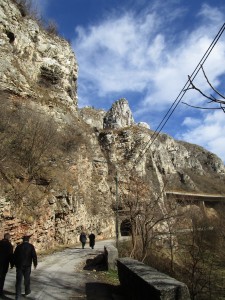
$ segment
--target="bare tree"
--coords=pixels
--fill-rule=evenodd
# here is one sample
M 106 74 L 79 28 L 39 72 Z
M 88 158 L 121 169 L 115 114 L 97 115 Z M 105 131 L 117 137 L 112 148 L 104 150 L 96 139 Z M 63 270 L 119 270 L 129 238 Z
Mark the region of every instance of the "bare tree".
M 48 157 L 53 152 L 54 144 L 56 141 L 56 134 L 57 130 L 53 120 L 48 118 L 41 114 L 25 108 L 20 112 L 22 120 L 18 123 L 14 124 L 18 129 L 14 138 L 11 143 L 11 157 L 25 168 L 29 179 L 33 179 L 41 167 L 46 154 Z
M 201 66 L 201 69 L 206 80 L 208 84 L 213 91 L 216 95 L 217 96 L 221 97 L 221 99 L 219 99 L 212 95 L 213 94 L 208 95 L 206 94 L 200 89 L 194 85 L 193 81 L 190 76 L 188 76 L 190 85 L 185 91 L 190 90 L 195 90 L 199 92 L 204 98 L 208 99 L 208 103 L 210 104 L 214 103 L 218 104 L 219 107 L 205 107 L 193 106 L 184 102 L 183 103 L 191 107 L 197 108 L 200 109 L 208 109 L 213 110 L 218 109 L 222 109 L 225 114 L 225 96 L 215 89 L 211 83 L 210 82 L 203 68 L 203 66 Z
M 132 250 L 130 256 L 135 258 L 137 249 L 138 247 L 140 250 L 138 243 L 138 233 L 139 221 L 138 221 L 142 213 L 143 209 L 143 203 L 146 199 L 146 196 L 148 199 L 149 191 L 149 187 L 146 182 L 144 182 L 142 178 L 139 177 L 132 174 L 129 179 L 129 180 L 128 184 L 126 188 L 126 192 L 123 195 L 123 203 L 126 209 L 128 209 L 129 218 L 130 224 L 130 228 L 132 240 Z
M 168 234 L 168 224 L 169 220 L 174 220 L 177 216 L 176 203 L 171 201 L 166 203 L 162 202 L 163 198 L 164 190 L 158 196 L 153 193 L 150 187 L 148 180 L 138 177 L 133 174 L 130 178 L 129 187 L 125 196 L 123 196 L 123 202 L 125 206 L 129 211 L 129 217 L 131 225 L 132 247 L 131 256 L 142 261 L 144 261 L 154 240 L 161 236 L 163 232 Z
M 225 224 L 225 204 L 223 203 L 221 203 L 215 207 L 215 209 L 217 213 L 217 219 L 216 217 L 213 221 L 213 228 L 215 228 L 215 232 L 217 233 L 218 241 L 217 239 L 218 250 L 217 252 L 220 258 L 221 262 L 225 265 Z
M 48 118 L 41 114 L 24 105 L 16 104 L 8 99 L 8 101 L 2 101 L 0 105 L 0 172 L 3 179 L 8 185 L 8 195 L 14 199 L 20 199 L 26 192 L 33 180 L 38 180 L 43 176 L 43 172 L 46 168 L 56 148 L 57 127 L 51 118 Z
M 178 252 L 181 263 L 182 271 L 180 275 L 182 277 L 182 281 L 186 283 L 189 289 L 192 299 L 216 299 L 215 292 L 215 278 L 218 269 L 215 257 L 217 240 L 214 231 L 212 231 L 211 222 L 204 214 L 199 211 L 198 212 L 193 208 L 188 211 L 186 216 L 189 221 L 189 225 L 188 229 L 184 235 L 180 237 L 178 246 L 179 250 Z

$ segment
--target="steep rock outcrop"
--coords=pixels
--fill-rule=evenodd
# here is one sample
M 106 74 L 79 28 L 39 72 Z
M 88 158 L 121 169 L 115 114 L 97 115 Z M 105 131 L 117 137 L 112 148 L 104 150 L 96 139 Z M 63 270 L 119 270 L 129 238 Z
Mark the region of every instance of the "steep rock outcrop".
M 113 103 L 112 107 L 111 108 L 106 114 L 103 121 L 103 128 L 119 128 L 128 127 L 134 124 L 134 120 L 129 105 L 128 101 L 125 99 L 120 99 Z
M 3 0 L 0 4 L 0 85 L 1 90 L 7 90 L 19 95 L 40 98 L 50 106 L 55 106 L 57 102 L 76 110 L 77 104 L 77 76 L 78 68 L 75 56 L 70 47 L 68 42 L 55 35 L 48 33 L 34 20 L 28 16 L 24 16 L 15 1 L 7 0 Z
M 134 124 L 135 124 L 132 113 L 127 100 L 123 98 L 114 102 L 112 106 L 107 112 L 103 110 L 97 110 L 93 108 L 89 107 L 85 107 L 79 110 L 80 115 L 84 121 L 92 127 L 94 127 L 98 129 L 116 129 L 121 128 L 128 127 Z M 148 127 L 146 123 L 143 127 Z M 138 126 L 142 126 L 141 124 Z

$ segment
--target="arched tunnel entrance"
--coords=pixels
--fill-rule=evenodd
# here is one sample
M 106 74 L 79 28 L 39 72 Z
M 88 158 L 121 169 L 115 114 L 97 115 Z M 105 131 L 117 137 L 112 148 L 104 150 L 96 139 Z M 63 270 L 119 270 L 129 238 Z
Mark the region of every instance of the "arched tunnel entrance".
M 131 224 L 129 219 L 126 219 L 122 221 L 120 225 L 120 230 L 121 236 L 127 236 L 131 235 Z

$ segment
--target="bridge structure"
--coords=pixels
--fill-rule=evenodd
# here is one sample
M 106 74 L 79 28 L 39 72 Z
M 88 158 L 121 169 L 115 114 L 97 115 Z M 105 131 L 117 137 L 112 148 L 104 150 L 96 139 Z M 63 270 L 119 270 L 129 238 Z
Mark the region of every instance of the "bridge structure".
M 179 191 L 171 191 L 171 190 L 165 192 L 168 200 L 176 200 L 179 204 L 183 206 L 190 205 L 196 205 L 200 206 L 204 209 L 205 208 L 214 208 L 220 204 L 225 205 L 225 195 L 221 194 L 217 194 L 195 193 L 191 193 Z M 131 225 L 129 220 L 129 216 L 130 214 L 129 209 L 124 209 L 119 208 L 118 211 L 118 231 L 119 236 L 125 236 L 130 234 Z
M 220 204 L 225 204 L 225 195 L 221 194 L 215 194 L 197 193 L 193 193 L 173 191 L 166 191 L 166 195 L 168 200 L 173 199 L 177 201 L 179 203 L 184 205 L 191 204 L 200 205 L 204 207 L 210 207 L 212 208 Z

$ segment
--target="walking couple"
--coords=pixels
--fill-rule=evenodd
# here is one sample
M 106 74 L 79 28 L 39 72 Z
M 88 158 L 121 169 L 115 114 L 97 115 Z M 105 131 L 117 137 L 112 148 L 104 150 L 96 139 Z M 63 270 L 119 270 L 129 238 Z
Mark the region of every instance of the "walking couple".
M 9 233 L 5 233 L 3 238 L 0 242 L 0 298 L 2 297 L 4 300 L 4 291 L 3 291 L 5 279 L 10 265 L 12 269 L 15 265 L 16 269 L 16 282 L 15 286 L 16 294 L 16 298 L 14 299 L 19 299 L 21 294 L 21 286 L 24 277 L 25 295 L 29 295 L 31 292 L 30 285 L 30 281 L 31 267 L 33 262 L 35 270 L 37 266 L 37 256 L 36 251 L 33 245 L 29 242 L 30 236 L 26 235 L 22 238 L 23 242 L 18 245 L 13 254 L 13 247 L 11 243 L 11 237 Z

